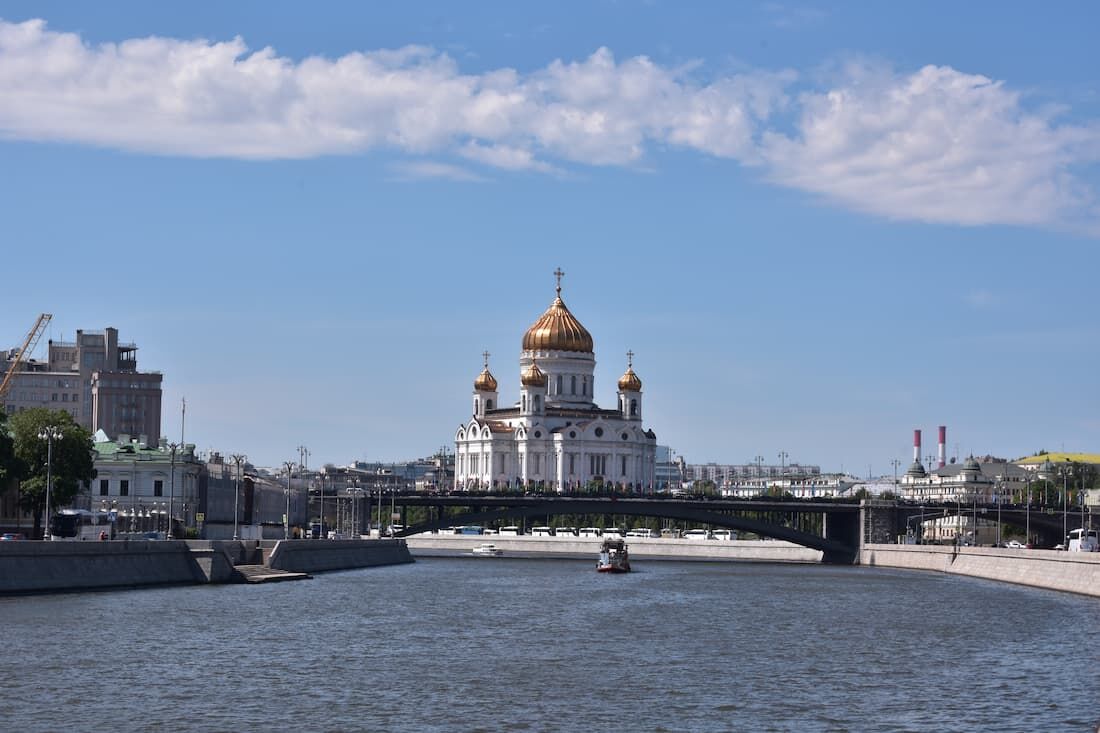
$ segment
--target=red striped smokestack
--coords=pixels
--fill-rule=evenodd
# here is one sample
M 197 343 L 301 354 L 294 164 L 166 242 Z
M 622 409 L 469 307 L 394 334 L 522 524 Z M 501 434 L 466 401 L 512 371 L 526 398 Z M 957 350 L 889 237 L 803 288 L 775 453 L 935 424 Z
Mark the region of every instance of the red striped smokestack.
M 920 463 L 921 445 L 921 429 L 915 429 L 914 432 L 913 445 L 914 463 Z
M 946 464 L 946 426 L 939 426 L 938 431 L 938 468 L 944 468 Z

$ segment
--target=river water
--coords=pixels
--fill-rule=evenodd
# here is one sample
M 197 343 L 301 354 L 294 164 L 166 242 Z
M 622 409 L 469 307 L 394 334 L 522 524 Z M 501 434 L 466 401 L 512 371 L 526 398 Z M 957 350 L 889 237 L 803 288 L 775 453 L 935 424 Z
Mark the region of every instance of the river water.
M 256 586 L 202 586 L 0 599 L 5 658 L 0 676 L 0 729 L 25 731 L 736 731 L 1092 731 L 1100 718 L 1100 642 L 1097 600 L 946 575 L 870 568 L 734 563 L 637 562 L 634 574 L 615 576 L 597 575 L 593 562 L 531 559 L 426 558 L 416 564 L 319 575 L 314 580 Z

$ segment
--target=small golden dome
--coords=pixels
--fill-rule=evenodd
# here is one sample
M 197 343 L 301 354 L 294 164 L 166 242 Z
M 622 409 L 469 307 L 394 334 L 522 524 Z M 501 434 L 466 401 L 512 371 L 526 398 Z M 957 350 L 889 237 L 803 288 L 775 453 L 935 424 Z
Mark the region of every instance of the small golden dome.
M 618 381 L 618 388 L 620 392 L 631 391 L 640 392 L 642 388 L 642 384 L 640 379 L 630 366 Z
M 486 366 L 474 381 L 474 389 L 478 391 L 492 392 L 496 392 L 498 388 L 498 382 Z
M 536 363 L 532 363 L 521 375 L 521 385 L 528 387 L 536 386 L 541 387 L 546 387 L 548 383 L 548 378 L 544 372 L 538 367 Z
M 571 313 L 560 297 L 560 270 L 555 273 L 559 278 L 556 297 L 550 306 L 538 320 L 528 329 L 523 338 L 522 347 L 524 351 L 569 351 L 589 353 L 593 352 L 593 340 L 590 334 Z

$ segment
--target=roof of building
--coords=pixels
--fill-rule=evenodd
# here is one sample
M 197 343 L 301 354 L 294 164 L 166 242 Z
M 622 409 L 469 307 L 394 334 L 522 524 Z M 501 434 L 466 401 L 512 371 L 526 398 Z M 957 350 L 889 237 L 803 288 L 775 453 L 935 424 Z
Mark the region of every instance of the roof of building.
M 1051 452 L 1038 455 L 1034 455 L 1019 459 L 1013 462 L 1018 465 L 1040 465 L 1048 460 L 1052 463 L 1074 462 L 1092 464 L 1100 464 L 1100 453 Z
M 567 351 L 591 353 L 594 349 L 592 336 L 572 314 L 561 299 L 559 286 L 557 295 L 547 310 L 527 331 L 523 336 L 522 347 L 524 351 Z

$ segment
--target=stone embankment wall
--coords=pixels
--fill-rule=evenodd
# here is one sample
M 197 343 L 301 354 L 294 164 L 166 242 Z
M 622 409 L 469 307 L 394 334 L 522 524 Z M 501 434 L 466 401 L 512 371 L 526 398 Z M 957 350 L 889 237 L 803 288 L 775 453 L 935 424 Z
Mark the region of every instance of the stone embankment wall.
M 227 561 L 214 557 L 217 552 L 212 548 L 203 552 L 206 569 L 202 568 L 185 541 L 140 541 L 83 542 L 51 542 L 25 541 L 0 543 L 0 593 L 24 593 L 210 582 L 208 572 L 218 576 L 232 570 Z
M 821 562 L 822 552 L 783 541 L 737 541 L 626 537 L 631 559 L 694 561 L 712 561 L 745 560 L 771 562 Z M 405 541 L 416 556 L 468 554 L 477 545 L 490 543 L 504 551 L 505 555 L 596 559 L 603 538 L 479 535 L 437 535 L 426 534 L 411 536 Z
M 231 583 L 242 580 L 234 565 L 261 564 L 271 545 L 269 566 L 306 573 L 412 562 L 412 558 L 402 540 L 305 540 L 257 543 L 253 541 L 122 541 L 56 542 L 24 541 L 0 543 L 0 594 L 38 593 L 181 584 Z
M 860 551 L 860 563 L 864 565 L 935 571 L 1100 597 L 1100 553 L 1072 553 L 1063 551 L 965 547 L 955 548 L 951 546 L 867 544 Z
M 267 564 L 274 569 L 310 573 L 414 562 L 404 540 L 310 540 L 281 540 L 274 546 Z

